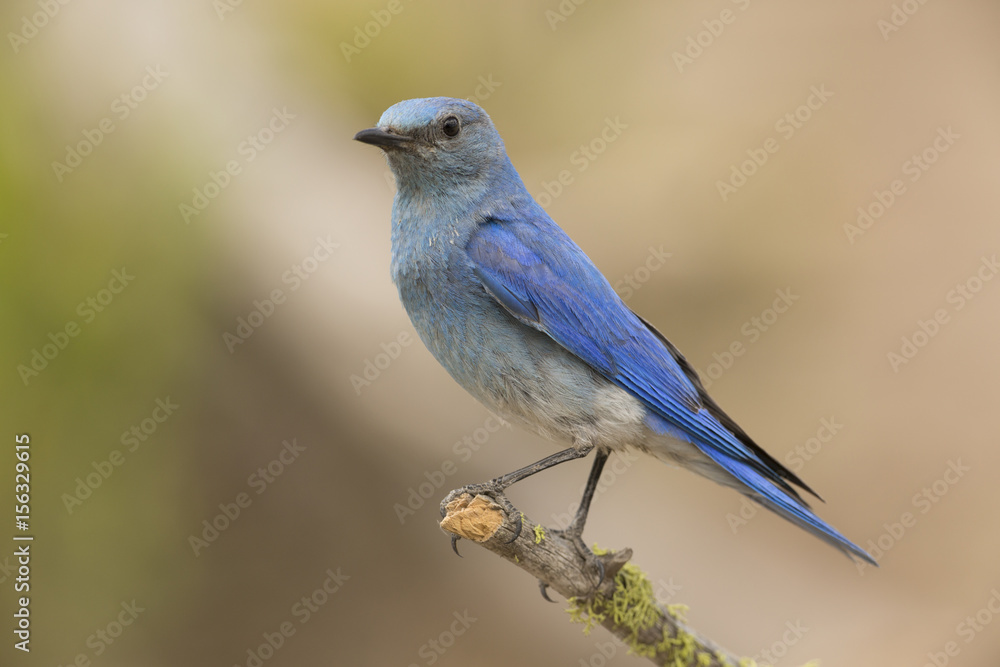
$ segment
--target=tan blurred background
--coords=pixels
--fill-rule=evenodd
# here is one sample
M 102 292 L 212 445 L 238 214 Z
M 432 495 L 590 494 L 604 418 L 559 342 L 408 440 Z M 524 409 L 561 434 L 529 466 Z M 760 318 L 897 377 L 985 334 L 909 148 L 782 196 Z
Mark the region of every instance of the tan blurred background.
M 828 501 L 818 511 L 851 538 L 878 553 L 883 568 L 860 570 L 826 545 L 710 483 L 650 460 L 619 459 L 594 505 L 585 538 L 606 547 L 631 546 L 665 602 L 690 604 L 691 623 L 732 650 L 780 664 L 996 666 L 1000 661 L 1000 451 L 997 446 L 1000 298 L 997 184 L 1000 177 L 1000 9 L 995 2 L 845 2 L 531 3 L 150 1 L 13 2 L 0 9 L 5 45 L 0 64 L 0 292 L 3 421 L 2 498 L 12 498 L 13 435 L 28 432 L 32 445 L 32 653 L 12 649 L 13 575 L 3 559 L 3 664 L 43 665 L 640 665 L 600 629 L 585 638 L 559 606 L 542 601 L 530 577 L 469 544 L 458 560 L 435 523 L 437 502 L 452 488 L 510 471 L 555 450 L 520 430 L 501 428 L 447 376 L 416 339 L 388 276 L 391 179 L 379 152 L 350 139 L 400 99 L 438 95 L 476 98 L 491 113 L 526 184 L 641 314 L 661 328 L 711 382 L 711 393 L 758 442 L 798 471 Z M 511 497 L 529 516 L 553 526 L 577 499 L 590 462 L 563 465 L 513 488 Z M 858 207 L 878 215 L 858 226 Z

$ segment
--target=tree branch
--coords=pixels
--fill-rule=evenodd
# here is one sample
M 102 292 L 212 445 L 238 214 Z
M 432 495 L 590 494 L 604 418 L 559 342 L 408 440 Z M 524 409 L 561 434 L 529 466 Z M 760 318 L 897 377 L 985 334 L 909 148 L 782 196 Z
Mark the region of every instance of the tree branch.
M 595 592 L 599 575 L 596 568 L 584 558 L 573 542 L 558 531 L 542 527 L 521 514 L 522 528 L 520 535 L 513 541 L 517 515 L 509 516 L 491 498 L 462 494 L 445 505 L 446 514 L 440 524 L 445 531 L 476 543 L 521 568 L 570 601 L 572 619 L 585 624 L 585 634 L 594 625 L 602 625 L 622 640 L 632 651 L 650 659 L 654 664 L 681 667 L 733 667 L 751 663 L 730 653 L 689 627 L 677 607 L 664 608 L 656 602 L 650 582 L 638 568 L 628 563 L 632 555 L 631 549 L 603 553 L 598 556 L 604 564 L 606 578 Z

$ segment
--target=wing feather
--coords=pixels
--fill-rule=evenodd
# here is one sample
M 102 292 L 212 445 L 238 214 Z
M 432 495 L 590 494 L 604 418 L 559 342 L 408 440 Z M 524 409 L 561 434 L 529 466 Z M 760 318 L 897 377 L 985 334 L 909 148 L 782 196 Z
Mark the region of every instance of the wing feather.
M 722 465 L 722 458 L 732 459 L 750 468 L 805 504 L 789 482 L 812 491 L 796 476 L 760 448 L 708 397 L 692 367 L 663 336 L 630 310 L 583 252 L 552 222 L 507 220 L 485 220 L 471 237 L 466 249 L 475 273 L 489 293 L 519 321 L 546 334 L 599 373 L 641 400 L 647 407 L 689 436 L 693 444 Z

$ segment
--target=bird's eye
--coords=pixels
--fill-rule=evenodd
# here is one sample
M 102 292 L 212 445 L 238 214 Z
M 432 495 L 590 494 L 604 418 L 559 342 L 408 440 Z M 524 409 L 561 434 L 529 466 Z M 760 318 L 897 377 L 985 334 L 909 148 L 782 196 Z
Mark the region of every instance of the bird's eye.
M 460 130 L 460 123 L 457 117 L 453 116 L 447 116 L 442 123 L 442 129 L 445 135 L 449 137 L 453 137 L 457 136 Z

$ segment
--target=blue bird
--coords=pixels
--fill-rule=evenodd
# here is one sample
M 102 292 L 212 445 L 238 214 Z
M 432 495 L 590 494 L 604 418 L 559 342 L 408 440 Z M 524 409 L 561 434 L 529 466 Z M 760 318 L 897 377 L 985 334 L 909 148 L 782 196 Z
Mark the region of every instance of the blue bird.
M 848 555 L 874 565 L 871 556 L 813 513 L 795 486 L 819 498 L 800 478 L 757 445 L 707 394 L 692 366 L 663 335 L 626 305 L 588 257 L 531 197 L 508 157 L 503 142 L 487 113 L 467 100 L 438 97 L 403 101 L 385 110 L 376 127 L 359 132 L 354 139 L 383 149 L 397 182 L 391 229 L 391 274 L 405 308 L 423 343 L 456 381 L 490 410 L 568 448 L 526 467 L 467 490 L 490 495 L 510 509 L 504 489 L 538 471 L 597 452 L 578 512 L 564 533 L 591 556 L 581 537 L 592 496 L 610 451 L 633 448 L 733 488 Z

